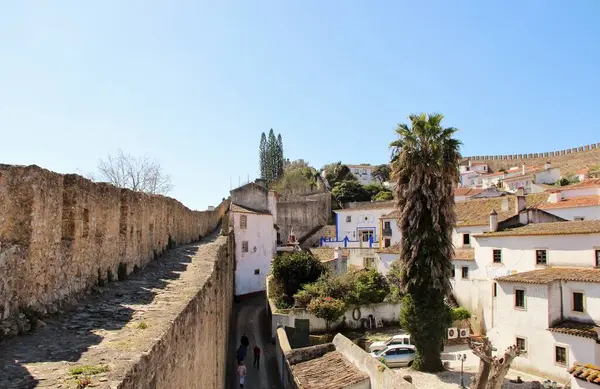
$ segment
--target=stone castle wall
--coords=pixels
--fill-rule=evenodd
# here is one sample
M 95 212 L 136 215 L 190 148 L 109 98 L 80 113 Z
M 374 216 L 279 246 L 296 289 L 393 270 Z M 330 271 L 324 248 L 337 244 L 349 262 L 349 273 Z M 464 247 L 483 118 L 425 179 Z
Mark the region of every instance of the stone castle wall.
M 0 165 L 0 337 L 27 331 L 31 317 L 56 312 L 62 303 L 69 302 L 95 285 L 117 280 L 145 265 L 170 247 L 195 241 L 214 230 L 227 210 L 228 202 L 223 202 L 213 211 L 192 211 L 174 199 L 162 196 L 143 194 L 101 183 L 94 183 L 78 175 L 62 175 L 34 166 L 20 166 Z
M 600 164 L 600 143 L 589 144 L 589 145 L 549 152 L 521 154 L 495 155 L 489 155 L 465 157 L 465 159 L 475 162 L 487 162 L 493 170 L 515 166 L 520 164 L 533 165 L 542 165 L 549 160 L 554 165 L 570 173 L 587 165 Z
M 174 317 L 168 330 L 164 332 L 151 349 L 140 358 L 135 365 L 131 367 L 117 389 L 157 388 L 166 389 L 217 389 L 224 388 L 226 384 L 226 369 L 228 356 L 228 335 L 232 317 L 235 253 L 233 232 L 229 232 L 229 237 L 220 236 L 216 242 L 216 249 L 208 254 L 213 262 L 212 271 L 202 284 L 198 284 L 197 289 L 180 313 Z
M 299 196 L 283 200 L 278 200 L 277 205 L 277 224 L 280 229 L 280 238 L 284 243 L 287 239 L 289 234 L 293 231 L 297 238 L 300 239 L 316 229 L 328 224 L 331 218 L 331 193 L 319 193 L 306 196 Z

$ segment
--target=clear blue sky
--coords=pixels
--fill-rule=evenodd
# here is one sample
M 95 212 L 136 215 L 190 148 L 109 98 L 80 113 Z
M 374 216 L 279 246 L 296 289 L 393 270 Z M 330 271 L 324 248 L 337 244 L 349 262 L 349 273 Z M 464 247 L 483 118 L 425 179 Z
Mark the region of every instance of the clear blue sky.
M 176 189 L 170 194 L 192 208 L 203 209 L 227 196 L 231 183 L 258 174 L 257 152 L 260 133 L 273 128 L 282 134 L 286 158 L 303 158 L 318 168 L 331 161 L 387 163 L 395 125 L 414 112 L 443 112 L 446 125 L 459 128 L 464 155 L 550 151 L 600 141 L 600 128 L 594 117 L 600 109 L 600 2 L 596 0 L 426 1 L 315 1 L 311 0 L 235 1 L 64 1 L 54 2 L 14 1 L 0 5 L 0 163 L 35 164 L 60 172 L 94 172 L 98 159 L 120 148 L 130 153 L 155 157 L 171 175 Z

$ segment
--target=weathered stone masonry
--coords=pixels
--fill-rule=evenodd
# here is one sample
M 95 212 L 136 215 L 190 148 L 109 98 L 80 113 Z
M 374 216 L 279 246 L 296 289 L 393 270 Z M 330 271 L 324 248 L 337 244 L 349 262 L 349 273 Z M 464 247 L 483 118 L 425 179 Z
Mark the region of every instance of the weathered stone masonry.
M 123 278 L 137 268 L 141 268 L 171 246 L 192 242 L 214 230 L 227 210 L 229 202 L 224 202 L 214 211 L 194 212 L 172 198 L 144 194 L 117 188 L 109 184 L 97 184 L 77 175 L 62 175 L 34 166 L 18 166 L 0 165 L 0 337 L 30 330 L 28 317 L 57 312 L 61 303 L 68 302 L 95 285 Z

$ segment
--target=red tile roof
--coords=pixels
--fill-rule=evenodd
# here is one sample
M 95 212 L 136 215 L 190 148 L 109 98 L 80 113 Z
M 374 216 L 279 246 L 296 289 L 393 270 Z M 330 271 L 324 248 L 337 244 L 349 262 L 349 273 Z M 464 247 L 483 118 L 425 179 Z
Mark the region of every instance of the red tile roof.
M 291 366 L 293 374 L 300 383 L 300 389 L 340 389 L 369 380 L 369 376 L 365 373 L 361 371 L 341 354 L 336 351 L 329 352 L 320 357 L 298 363 Z
M 587 188 L 600 187 L 600 178 L 595 178 L 593 179 L 589 179 L 581 182 L 566 186 L 561 188 L 561 190 L 565 190 L 580 189 Z
M 481 193 L 485 191 L 485 189 L 475 188 L 463 187 L 465 188 L 456 188 L 454 191 L 454 195 L 457 196 L 473 196 Z
M 589 323 L 579 322 L 570 320 L 566 320 L 551 326 L 548 330 L 551 332 L 559 333 L 577 336 L 598 340 L 598 336 L 596 331 L 594 328 L 596 327 L 594 323 Z
M 513 274 L 511 275 L 495 278 L 495 281 L 502 282 L 509 282 L 533 284 L 547 284 L 558 280 L 566 281 L 585 282 L 600 283 L 600 269 L 592 268 L 575 268 L 549 267 L 548 268 Z
M 521 227 L 511 228 L 507 228 L 503 230 L 495 232 L 487 232 L 476 236 L 482 237 L 522 236 L 536 236 L 559 235 L 574 235 L 593 234 L 600 233 L 600 220 L 587 220 L 582 221 L 569 221 L 559 222 L 537 223 L 529 224 Z
M 562 200 L 558 202 L 554 203 L 548 203 L 542 204 L 537 208 L 542 209 L 549 209 L 570 208 L 587 207 L 596 206 L 600 206 L 600 195 L 592 195 L 590 196 L 581 196 Z
M 600 386 L 600 367 L 595 365 L 589 364 L 583 364 L 576 361 L 574 364 L 568 371 L 572 376 L 578 379 L 586 381 Z

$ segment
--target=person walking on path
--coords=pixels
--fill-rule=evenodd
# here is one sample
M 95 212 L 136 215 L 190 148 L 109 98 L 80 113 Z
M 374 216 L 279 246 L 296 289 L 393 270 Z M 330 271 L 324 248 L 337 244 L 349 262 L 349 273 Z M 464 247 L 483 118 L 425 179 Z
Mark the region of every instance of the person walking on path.
M 244 333 L 241 338 L 241 345 L 245 347 L 245 348 L 249 347 L 249 340 L 245 333 Z
M 243 361 L 241 361 L 238 366 L 237 370 L 237 374 L 239 378 L 240 388 L 244 388 L 245 378 L 247 371 L 246 366 L 245 366 Z
M 237 349 L 236 353 L 236 357 L 238 364 L 243 363 L 244 360 L 246 356 L 246 354 L 247 348 L 242 345 Z
M 255 344 L 254 349 L 254 359 L 253 366 L 254 366 L 258 369 L 259 369 L 260 359 L 261 350 L 257 344 Z

